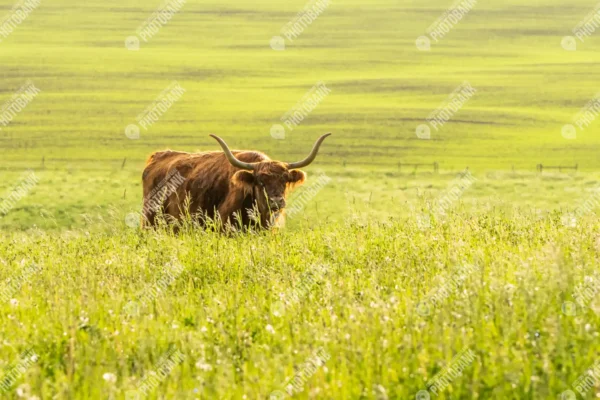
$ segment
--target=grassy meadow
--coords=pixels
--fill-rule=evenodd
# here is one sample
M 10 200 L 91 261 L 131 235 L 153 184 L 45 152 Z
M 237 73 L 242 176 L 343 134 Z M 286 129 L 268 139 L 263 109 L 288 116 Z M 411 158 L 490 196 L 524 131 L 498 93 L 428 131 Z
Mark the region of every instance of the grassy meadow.
M 295 398 L 332 398 L 411 399 L 458 353 L 469 348 L 477 357 L 439 398 L 500 398 L 511 399 L 558 398 L 597 359 L 599 318 L 591 308 L 579 309 L 573 317 L 560 311 L 586 277 L 595 274 L 600 254 L 600 232 L 596 219 L 584 219 L 578 228 L 565 228 L 555 214 L 544 217 L 488 215 L 476 216 L 459 211 L 443 223 L 436 222 L 425 231 L 413 219 L 368 225 L 352 223 L 274 234 L 225 237 L 195 230 L 175 237 L 159 232 L 145 234 L 114 228 L 114 232 L 92 235 L 51 234 L 43 231 L 5 236 L 0 248 L 3 275 L 12 276 L 33 261 L 42 267 L 16 295 L 17 302 L 2 304 L 2 359 L 5 365 L 18 359 L 21 352 L 31 347 L 40 357 L 19 383 L 39 398 L 122 398 L 137 387 L 172 348 L 186 356 L 158 386 L 149 398 L 188 399 L 266 399 L 293 377 L 320 347 L 331 356 L 307 381 L 305 390 Z M 418 307 L 431 291 L 443 288 L 449 278 L 463 263 L 476 266 L 456 290 L 423 313 Z M 148 302 L 138 298 L 161 280 L 174 256 L 185 269 L 167 288 Z M 134 315 L 127 312 L 130 301 L 137 301 L 140 307 Z M 114 374 L 117 381 L 105 380 L 104 374 Z
M 41 91 L 0 133 L 0 208 L 32 169 L 39 180 L 0 220 L 0 398 L 49 399 L 402 399 L 557 399 L 594 398 L 600 376 L 583 395 L 573 383 L 595 364 L 600 351 L 596 300 L 600 250 L 600 225 L 595 213 L 600 183 L 600 122 L 593 122 L 570 140 L 560 131 L 599 91 L 600 34 L 590 36 L 573 51 L 562 49 L 561 41 L 595 6 L 584 0 L 481 1 L 429 51 L 417 50 L 416 41 L 453 2 L 404 0 L 336 0 L 282 52 L 271 49 L 270 42 L 307 2 L 187 0 L 179 12 L 136 52 L 124 43 L 162 3 L 125 0 L 115 3 L 101 1 L 43 0 L 0 44 L 0 109 L 29 80 Z M 289 199 L 303 210 L 288 218 L 285 228 L 254 234 L 219 235 L 188 226 L 177 234 L 164 230 L 143 232 L 130 223 L 142 206 L 141 174 L 149 153 L 167 148 L 189 152 L 219 149 L 208 133 L 219 135 L 233 148 L 259 150 L 278 160 L 295 161 L 307 155 L 316 137 L 332 131 L 315 163 L 306 169 L 309 181 Z M 271 128 L 318 82 L 324 82 L 331 93 L 284 139 L 272 138 Z M 429 140 L 417 138 L 416 129 L 465 80 L 477 91 Z M 131 140 L 125 129 L 174 81 L 186 91 L 157 121 Z M 452 366 L 465 349 L 475 358 L 436 395 L 427 383 Z M 304 196 L 322 173 L 331 179 L 315 196 Z M 578 166 L 578 170 L 536 172 L 537 164 Z M 13 1 L 0 1 L 0 17 L 12 15 Z M 439 173 L 428 166 L 413 168 L 406 163 L 439 163 Z M 465 186 L 460 174 L 468 170 L 474 182 Z M 295 378 L 298 384 L 290 397 L 288 387 Z M 582 287 L 593 294 L 581 299 Z

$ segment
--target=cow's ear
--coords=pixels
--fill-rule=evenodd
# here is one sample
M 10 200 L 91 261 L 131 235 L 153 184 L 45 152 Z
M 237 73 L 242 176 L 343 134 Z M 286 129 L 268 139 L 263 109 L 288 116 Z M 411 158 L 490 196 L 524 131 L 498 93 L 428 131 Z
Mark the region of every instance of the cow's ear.
M 233 177 L 233 182 L 238 185 L 241 186 L 250 186 L 254 184 L 255 180 L 255 178 L 252 172 L 243 170 L 239 170 L 241 171 L 236 172 Z
M 289 171 L 289 176 L 288 181 L 291 187 L 299 186 L 305 182 L 307 176 L 306 173 L 300 170 L 293 170 Z

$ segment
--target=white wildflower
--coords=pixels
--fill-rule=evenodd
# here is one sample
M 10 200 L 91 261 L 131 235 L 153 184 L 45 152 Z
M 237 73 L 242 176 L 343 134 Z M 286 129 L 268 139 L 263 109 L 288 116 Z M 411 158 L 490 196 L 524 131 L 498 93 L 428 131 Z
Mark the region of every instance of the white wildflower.
M 115 383 L 117 381 L 117 377 L 115 374 L 111 373 L 104 373 L 103 375 L 103 379 L 107 382 L 111 383 Z

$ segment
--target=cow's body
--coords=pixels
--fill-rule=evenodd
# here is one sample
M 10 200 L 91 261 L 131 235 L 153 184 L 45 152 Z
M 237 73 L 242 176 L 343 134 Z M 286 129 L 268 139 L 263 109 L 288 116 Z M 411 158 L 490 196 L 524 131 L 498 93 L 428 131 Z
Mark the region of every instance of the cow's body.
M 238 211 L 244 226 L 250 226 L 251 219 L 248 211 L 254 208 L 255 200 L 255 195 L 252 190 L 245 190 L 232 182 L 233 176 L 239 169 L 230 164 L 223 152 L 192 153 L 172 151 L 162 151 L 154 153 L 150 156 L 143 174 L 144 202 L 144 218 L 149 226 L 154 226 L 159 209 L 155 207 L 147 207 L 147 203 L 153 198 L 151 191 L 160 186 L 167 176 L 176 171 L 186 180 L 177 189 L 161 202 L 160 211 L 168 218 L 180 221 L 189 210 L 189 214 L 203 224 L 206 218 L 215 219 L 217 211 L 222 222 L 233 221 L 232 214 Z M 252 151 L 233 151 L 234 156 L 242 161 L 251 163 L 271 160 L 264 154 Z M 266 215 L 260 222 L 265 228 L 270 222 Z M 186 197 L 189 197 L 189 208 L 185 206 Z M 161 197 L 159 192 L 156 197 Z
M 329 134 L 318 139 L 308 157 L 300 162 L 288 163 L 273 161 L 263 153 L 252 151 L 231 151 L 223 140 L 213 135 L 222 147 L 223 152 L 211 152 L 193 153 L 170 151 L 156 152 L 150 156 L 143 174 L 143 191 L 144 195 L 143 226 L 155 226 L 158 222 L 157 215 L 163 214 L 167 222 L 179 222 L 189 217 L 203 225 L 209 220 L 221 221 L 223 227 L 232 226 L 243 228 L 254 226 L 268 228 L 281 218 L 286 204 L 285 198 L 289 190 L 305 181 L 306 174 L 298 169 L 313 163 L 322 142 Z

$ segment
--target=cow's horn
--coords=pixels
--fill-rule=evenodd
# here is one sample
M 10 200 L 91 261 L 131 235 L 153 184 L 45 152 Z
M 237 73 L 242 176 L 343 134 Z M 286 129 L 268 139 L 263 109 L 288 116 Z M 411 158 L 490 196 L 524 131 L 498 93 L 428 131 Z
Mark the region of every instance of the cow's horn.
M 219 143 L 223 150 L 227 158 L 231 164 L 235 167 L 246 170 L 250 170 L 250 171 L 254 170 L 254 165 L 251 163 L 242 162 L 235 157 L 225 142 L 219 137 L 215 135 L 211 134 L 209 135 L 214 138 Z
M 331 135 L 331 133 L 327 133 L 319 138 L 315 143 L 311 152 L 308 157 L 301 161 L 293 163 L 288 163 L 287 165 L 289 169 L 298 169 L 307 166 L 313 162 L 317 155 L 320 147 L 322 143 L 327 137 Z

